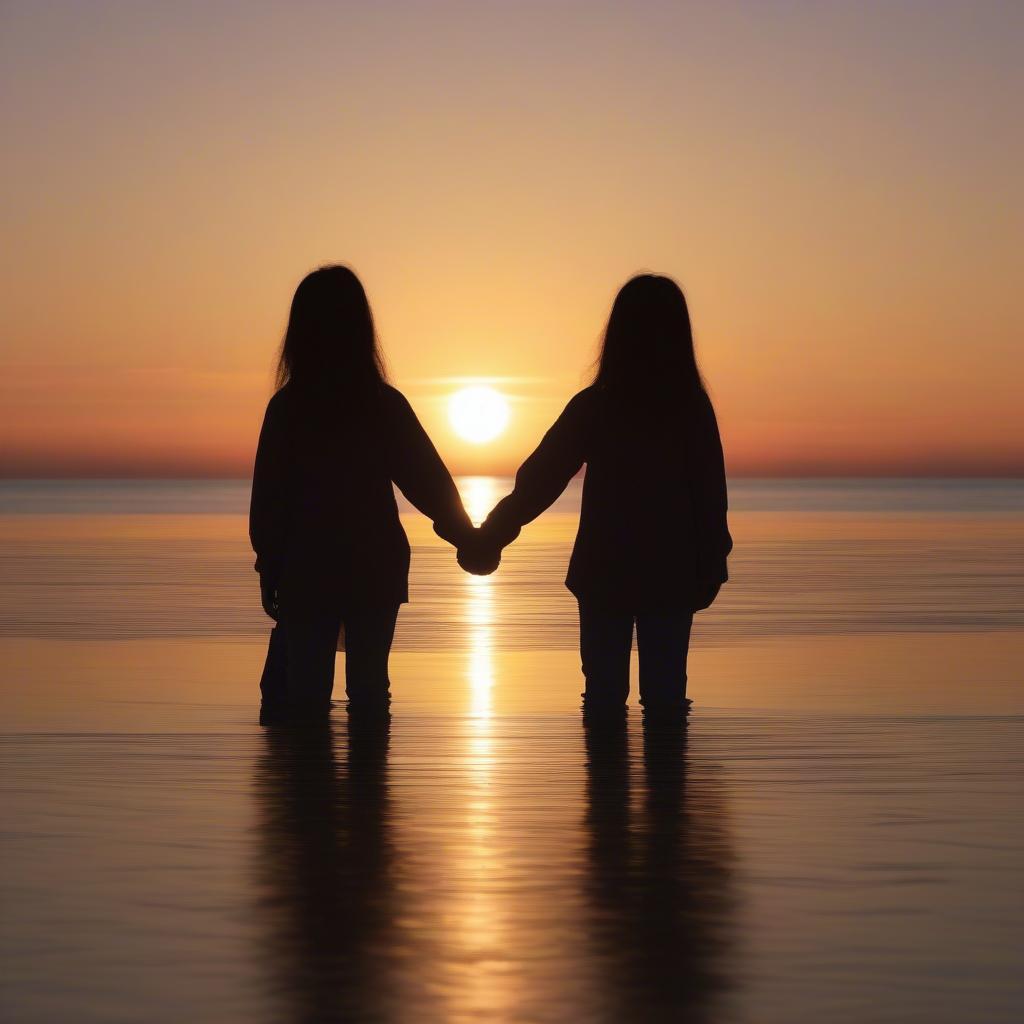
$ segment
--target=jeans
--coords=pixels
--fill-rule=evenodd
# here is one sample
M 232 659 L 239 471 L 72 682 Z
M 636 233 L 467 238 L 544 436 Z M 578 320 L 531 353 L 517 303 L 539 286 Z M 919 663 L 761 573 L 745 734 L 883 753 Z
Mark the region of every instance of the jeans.
M 334 682 L 335 658 L 340 627 L 344 622 L 346 691 L 351 707 L 387 707 L 389 696 L 388 660 L 399 608 L 395 607 L 379 610 L 306 612 L 289 614 L 283 610 L 279 622 L 272 630 L 261 685 L 263 709 L 292 710 L 317 713 L 329 711 Z
M 584 703 L 587 710 L 611 710 L 624 707 L 629 695 L 629 669 L 634 623 L 637 635 L 640 701 L 646 711 L 680 709 L 686 706 L 686 665 L 693 612 L 678 609 L 633 613 L 580 601 L 580 647 L 585 686 Z

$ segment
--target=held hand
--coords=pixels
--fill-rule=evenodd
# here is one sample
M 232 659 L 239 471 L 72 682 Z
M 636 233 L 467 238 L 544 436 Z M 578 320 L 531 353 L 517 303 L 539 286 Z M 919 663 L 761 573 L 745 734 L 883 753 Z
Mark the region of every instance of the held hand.
M 483 576 L 492 574 L 500 564 L 501 558 L 501 548 L 487 541 L 481 537 L 479 531 L 475 531 L 473 537 L 458 549 L 457 558 L 459 566 L 465 571 L 471 574 Z
M 274 622 L 278 621 L 279 615 L 279 608 L 276 588 L 269 581 L 265 581 L 261 578 L 260 584 L 261 596 L 261 603 L 264 611 Z
M 500 551 L 486 552 L 478 552 L 463 548 L 458 551 L 457 559 L 459 566 L 465 571 L 473 575 L 484 576 L 492 574 L 499 566 L 501 558 Z

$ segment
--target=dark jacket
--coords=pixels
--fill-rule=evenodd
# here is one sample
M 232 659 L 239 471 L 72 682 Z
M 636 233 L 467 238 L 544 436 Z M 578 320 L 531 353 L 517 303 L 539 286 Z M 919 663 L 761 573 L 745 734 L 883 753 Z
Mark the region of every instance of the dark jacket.
M 326 399 L 300 394 L 292 383 L 275 393 L 267 407 L 255 462 L 250 513 L 250 535 L 262 580 L 278 590 L 281 607 L 379 608 L 407 602 L 410 547 L 401 524 L 392 483 L 433 522 L 436 533 L 454 545 L 464 543 L 472 528 L 451 476 L 403 394 L 386 384 L 369 397 L 347 400 L 338 394 Z
M 495 506 L 483 529 L 497 543 L 508 543 L 518 535 L 520 527 L 537 517 L 556 500 L 572 477 L 586 464 L 579 528 L 568 571 L 566 586 L 579 598 L 635 610 L 694 606 L 691 599 L 701 586 L 727 580 L 727 557 L 733 545 L 727 526 L 727 493 L 723 453 L 713 406 L 703 389 L 667 409 L 656 404 L 631 412 L 601 388 L 593 385 L 575 396 L 516 475 L 514 491 Z

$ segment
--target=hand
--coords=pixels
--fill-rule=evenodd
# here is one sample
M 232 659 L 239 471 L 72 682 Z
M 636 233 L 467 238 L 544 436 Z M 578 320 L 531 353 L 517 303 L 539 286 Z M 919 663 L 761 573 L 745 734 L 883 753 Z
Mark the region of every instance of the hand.
M 458 565 L 465 571 L 474 575 L 490 575 L 497 569 L 501 560 L 501 548 L 481 537 L 479 530 L 475 530 L 473 536 L 460 546 L 457 552 Z
M 473 575 L 484 576 L 492 574 L 499 566 L 501 558 L 500 551 L 489 555 L 481 555 L 474 552 L 470 552 L 465 549 L 460 549 L 457 555 L 458 564 L 465 571 Z
M 264 612 L 272 619 L 277 622 L 279 617 L 279 608 L 277 590 L 276 586 L 261 578 L 260 584 L 261 598 L 261 602 Z

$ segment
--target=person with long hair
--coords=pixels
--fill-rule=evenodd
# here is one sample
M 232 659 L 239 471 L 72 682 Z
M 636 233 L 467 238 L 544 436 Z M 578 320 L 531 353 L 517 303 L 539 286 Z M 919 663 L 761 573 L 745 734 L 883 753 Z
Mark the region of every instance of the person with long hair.
M 433 522 L 435 533 L 456 546 L 466 543 L 473 529 L 453 480 L 405 397 L 388 382 L 367 296 L 357 276 L 345 266 L 324 266 L 305 276 L 295 292 L 280 355 L 276 391 L 267 406 L 254 467 L 250 513 L 250 536 L 256 556 L 263 608 L 275 621 L 262 682 L 262 719 L 320 716 L 329 712 L 339 634 L 343 630 L 346 655 L 346 689 L 350 710 L 386 711 L 389 701 L 388 659 L 400 605 L 408 600 L 409 544 L 401 524 L 392 483 Z
M 728 576 L 727 559 L 733 544 L 727 526 L 727 491 L 723 452 L 714 410 L 697 366 L 687 303 L 679 286 L 667 276 L 644 274 L 627 281 L 613 303 L 593 384 L 575 396 L 516 475 L 514 490 L 496 505 L 476 536 L 471 536 L 458 557 L 464 568 L 482 574 L 493 570 L 502 549 L 557 499 L 573 476 L 586 464 L 579 527 L 565 582 L 579 604 L 581 661 L 585 678 L 584 709 L 592 712 L 621 711 L 628 699 L 630 650 L 635 626 L 638 646 L 640 701 L 646 714 L 684 713 L 688 710 L 686 664 L 693 613 L 711 605 Z

